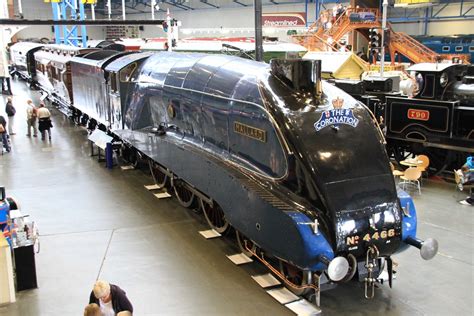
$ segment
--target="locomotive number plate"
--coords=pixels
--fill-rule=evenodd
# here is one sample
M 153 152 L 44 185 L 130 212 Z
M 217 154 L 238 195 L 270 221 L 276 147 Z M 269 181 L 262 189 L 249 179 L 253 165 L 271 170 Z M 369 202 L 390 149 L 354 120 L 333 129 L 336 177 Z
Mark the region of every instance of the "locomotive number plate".
M 408 114 L 408 119 L 415 120 L 428 121 L 430 116 L 430 112 L 426 110 L 410 109 L 408 109 L 407 116 Z
M 388 229 L 390 230 L 385 230 L 378 232 L 378 231 L 371 234 L 367 233 L 363 237 L 362 239 L 361 236 L 355 236 L 347 237 L 346 242 L 347 245 L 350 246 L 356 245 L 358 244 L 360 239 L 364 241 L 369 242 L 372 240 L 386 239 L 395 236 L 395 229 Z

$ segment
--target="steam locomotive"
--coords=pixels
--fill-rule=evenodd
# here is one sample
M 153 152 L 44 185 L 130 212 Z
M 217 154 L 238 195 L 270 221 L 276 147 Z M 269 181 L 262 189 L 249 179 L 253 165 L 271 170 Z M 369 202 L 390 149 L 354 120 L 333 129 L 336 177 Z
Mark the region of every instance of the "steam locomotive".
M 431 259 L 437 253 L 437 243 L 435 239 L 419 240 L 416 234 L 416 211 L 412 200 L 405 192 L 396 190 L 384 144 L 384 139 L 375 119 L 364 105 L 334 86 L 321 80 L 320 61 L 273 60 L 270 65 L 225 55 L 185 54 L 166 52 L 154 53 L 115 54 L 110 52 L 100 55 L 92 53 L 72 57 L 65 68 L 71 71 L 70 93 L 73 97 L 75 113 L 79 113 L 123 142 L 125 147 L 147 161 L 157 185 L 171 187 L 181 205 L 189 207 L 199 204 L 210 227 L 221 234 L 233 227 L 237 233 L 237 241 L 243 252 L 263 262 L 297 294 L 313 294 L 318 304 L 321 289 L 358 277 L 366 286 L 366 297 L 373 297 L 375 283 L 380 280 L 382 271 L 386 270 L 390 286 L 393 274 L 392 255 L 412 245 L 419 248 L 423 259 Z
M 436 171 L 451 170 L 463 164 L 468 153 L 474 153 L 474 66 L 468 65 L 445 63 L 423 63 L 410 66 L 407 71 L 412 74 L 412 78 L 401 81 L 398 76 L 392 77 L 385 77 L 373 76 L 360 81 L 349 82 L 336 80 L 334 84 L 366 104 L 378 118 L 382 117 L 386 125 L 387 150 L 398 160 L 403 160 L 407 154 L 424 154 L 430 157 L 431 165 Z

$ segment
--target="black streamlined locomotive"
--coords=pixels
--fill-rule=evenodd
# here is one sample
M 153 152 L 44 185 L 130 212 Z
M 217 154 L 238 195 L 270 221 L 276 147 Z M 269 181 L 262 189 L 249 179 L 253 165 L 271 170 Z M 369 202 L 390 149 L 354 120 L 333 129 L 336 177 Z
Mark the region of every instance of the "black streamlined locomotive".
M 437 242 L 433 239 L 422 241 L 416 237 L 416 211 L 412 200 L 405 192 L 396 190 L 384 146 L 384 139 L 374 118 L 364 105 L 339 89 L 320 80 L 320 61 L 272 61 L 271 65 L 229 56 L 161 52 L 151 55 L 146 53 L 107 57 L 108 63 L 93 62 L 85 56 L 72 58 L 71 62 L 74 108 L 106 127 L 129 148 L 148 161 L 158 186 L 170 185 L 180 203 L 188 208 L 199 202 L 208 223 L 215 230 L 223 234 L 231 225 L 236 230 L 240 247 L 244 252 L 261 260 L 293 290 L 301 294 L 313 289 L 318 299 L 321 286 L 351 280 L 357 272 L 366 285 L 366 296 L 372 296 L 374 287 L 386 263 L 390 284 L 393 272 L 391 256 L 410 245 L 420 248 L 422 257 L 429 260 L 437 253 Z M 99 103 L 91 97 L 93 87 L 107 93 L 107 97 Z M 279 262 L 278 269 L 272 263 Z

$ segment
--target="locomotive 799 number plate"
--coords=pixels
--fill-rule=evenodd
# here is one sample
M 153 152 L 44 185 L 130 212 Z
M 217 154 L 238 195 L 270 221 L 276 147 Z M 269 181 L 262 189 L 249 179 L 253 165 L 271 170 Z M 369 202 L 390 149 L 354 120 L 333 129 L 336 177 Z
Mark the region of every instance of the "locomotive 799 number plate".
M 361 239 L 362 240 L 368 242 L 372 240 L 377 240 L 390 238 L 395 236 L 395 229 L 388 229 L 390 230 L 377 231 L 373 233 L 368 233 L 363 236 L 353 236 L 347 237 L 346 242 L 347 245 L 350 246 L 357 245 Z

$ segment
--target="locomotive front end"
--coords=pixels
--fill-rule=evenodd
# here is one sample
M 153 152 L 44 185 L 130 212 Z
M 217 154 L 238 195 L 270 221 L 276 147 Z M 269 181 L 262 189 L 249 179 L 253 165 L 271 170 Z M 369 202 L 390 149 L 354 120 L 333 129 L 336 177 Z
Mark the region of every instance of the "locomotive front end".
M 437 241 L 430 239 L 424 242 L 416 238 L 416 212 L 411 198 L 401 190 L 397 192 L 385 148 L 384 137 L 375 119 L 362 104 L 334 86 L 320 80 L 320 61 L 296 61 L 272 61 L 272 74 L 266 82 L 263 94 L 268 106 L 283 129 L 293 152 L 294 163 L 286 183 L 288 187 L 296 188 L 295 192 L 309 201 L 313 209 L 305 214 L 310 222 L 325 223 L 319 227 L 332 251 L 331 257 L 313 250 L 312 257 L 312 268 L 318 269 L 323 266 L 332 281 L 348 281 L 358 274 L 358 280 L 366 282 L 366 297 L 372 297 L 375 283 L 386 266 L 388 273 L 388 280 L 391 286 L 393 270 L 391 255 L 410 245 L 420 248 L 423 259 L 431 259 L 437 253 Z M 312 242 L 319 243 L 316 236 Z

